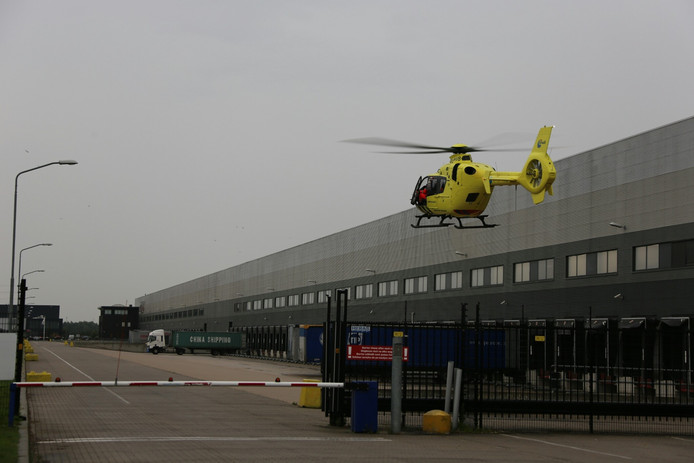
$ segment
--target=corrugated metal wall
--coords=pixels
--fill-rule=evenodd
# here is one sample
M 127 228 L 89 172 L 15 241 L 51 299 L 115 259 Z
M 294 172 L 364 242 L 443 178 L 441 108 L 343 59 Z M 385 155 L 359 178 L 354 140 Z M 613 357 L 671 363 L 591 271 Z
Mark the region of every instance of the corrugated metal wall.
M 140 297 L 136 301 L 149 315 L 179 307 L 190 307 L 263 295 L 271 288 L 273 293 L 305 288 L 308 282 L 336 283 L 366 276 L 366 269 L 375 270 L 377 274 L 408 271 L 416 276 L 418 268 L 459 262 L 461 252 L 469 259 L 533 250 L 541 257 L 543 248 L 618 235 L 625 232 L 645 232 L 674 225 L 694 223 L 694 191 L 691 186 L 694 175 L 694 117 L 555 162 L 558 173 L 554 186 L 554 196 L 547 196 L 544 203 L 535 207 L 523 188 L 497 187 L 487 210 L 489 223 L 499 223 L 499 227 L 488 229 L 411 229 L 416 211 L 412 209 L 246 263 Z M 626 230 L 608 226 L 611 221 L 626 225 Z

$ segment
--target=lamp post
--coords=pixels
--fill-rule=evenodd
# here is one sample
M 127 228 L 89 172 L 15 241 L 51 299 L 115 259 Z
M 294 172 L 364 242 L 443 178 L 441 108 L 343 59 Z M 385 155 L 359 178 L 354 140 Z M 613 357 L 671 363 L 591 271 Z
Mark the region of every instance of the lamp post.
M 34 320 L 42 320 L 43 334 L 42 340 L 45 340 L 46 336 L 46 324 L 45 322 L 46 318 L 43 314 L 37 317 L 33 317 Z
M 10 277 L 9 300 L 8 311 L 14 309 L 14 279 L 16 247 L 16 229 L 17 207 L 18 179 L 21 175 L 30 172 L 53 165 L 76 165 L 78 161 L 70 160 L 59 160 L 19 172 L 15 178 L 14 198 L 13 219 L 11 268 Z M 17 343 L 15 373 L 15 382 L 21 381 L 21 375 L 23 355 L 23 319 L 20 319 L 18 312 L 17 323 Z M 16 408 L 14 413 L 18 414 L 19 410 L 20 388 L 17 388 L 15 397 L 16 403 Z M 26 287 L 25 284 L 20 284 L 20 297 L 22 293 L 22 289 Z M 23 310 L 24 301 L 22 300 L 22 308 Z
M 12 310 L 14 301 L 14 273 L 16 241 L 16 227 L 17 205 L 18 180 L 21 175 L 30 172 L 53 165 L 74 165 L 78 164 L 77 161 L 71 160 L 61 160 L 38 166 L 18 173 L 15 179 L 14 198 L 13 221 L 12 247 L 10 287 L 10 296 L 8 310 Z
M 52 246 L 52 243 L 42 243 L 24 248 L 19 252 L 18 272 L 17 272 L 20 277 L 20 279 L 24 277 L 21 274 L 22 253 L 26 250 L 41 246 Z

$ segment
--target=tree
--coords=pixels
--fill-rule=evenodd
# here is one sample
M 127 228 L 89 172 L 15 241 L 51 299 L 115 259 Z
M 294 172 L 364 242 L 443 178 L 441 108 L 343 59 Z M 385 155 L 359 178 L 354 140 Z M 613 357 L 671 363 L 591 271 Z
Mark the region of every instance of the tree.
M 89 321 L 82 321 L 78 322 L 63 322 L 63 336 L 66 337 L 70 335 L 90 336 L 90 338 L 94 338 L 98 337 L 99 333 L 99 327 L 97 323 Z

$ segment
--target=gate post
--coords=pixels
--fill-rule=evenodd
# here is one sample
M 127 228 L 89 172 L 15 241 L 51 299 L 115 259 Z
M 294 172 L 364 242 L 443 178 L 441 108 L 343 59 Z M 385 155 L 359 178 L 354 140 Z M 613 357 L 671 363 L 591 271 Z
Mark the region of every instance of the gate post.
M 24 352 L 23 348 L 24 344 L 24 324 L 25 310 L 26 290 L 27 292 L 26 280 L 22 277 L 19 287 L 19 297 L 17 315 L 17 346 L 15 364 L 15 382 L 21 382 L 22 378 L 23 363 L 24 357 Z M 14 396 L 14 409 L 7 410 L 9 414 L 14 414 L 19 416 L 20 408 L 20 400 L 21 388 L 16 388 Z M 14 288 L 10 288 L 10 292 L 14 291 Z M 13 309 L 8 306 L 8 310 Z
M 480 309 L 480 303 L 478 302 L 476 306 L 475 323 L 475 369 L 474 392 L 475 413 L 474 415 L 475 429 L 482 429 L 482 415 L 480 409 L 480 401 L 482 373 L 481 354 L 480 350 L 481 334 Z
M 332 343 L 331 328 L 331 297 L 327 295 L 327 307 L 326 320 L 323 326 L 323 348 L 322 371 L 322 378 L 324 382 L 330 382 L 334 380 L 332 373 L 332 352 L 334 352 L 334 347 Z M 331 409 L 330 405 L 332 400 L 332 391 L 327 388 L 321 388 L 321 397 L 322 395 L 321 405 L 326 417 L 329 416 Z
M 392 363 L 391 386 L 391 433 L 395 434 L 399 434 L 401 430 L 402 412 L 402 374 L 403 352 L 403 332 L 395 332 L 392 343 Z
M 589 392 L 590 412 L 589 417 L 589 431 L 592 435 L 594 431 L 594 415 L 593 411 L 594 399 L 594 382 L 597 381 L 597 375 L 594 368 L 595 362 L 596 352 L 594 352 L 590 359 L 589 372 L 589 377 L 590 381 Z M 592 322 L 592 306 L 589 306 L 589 324 L 585 351 L 590 354 L 590 348 L 592 344 L 593 323 Z
M 331 354 L 333 357 L 333 375 L 336 382 L 345 382 L 346 335 L 345 330 L 347 318 L 347 305 L 348 293 L 347 289 L 337 290 L 337 303 L 335 323 L 335 330 L 333 335 L 335 348 Z M 345 388 L 340 388 L 333 393 L 333 406 L 330 416 L 330 424 L 334 426 L 345 426 L 345 412 L 344 408 L 345 396 Z M 341 313 L 342 305 L 344 299 L 344 314 Z

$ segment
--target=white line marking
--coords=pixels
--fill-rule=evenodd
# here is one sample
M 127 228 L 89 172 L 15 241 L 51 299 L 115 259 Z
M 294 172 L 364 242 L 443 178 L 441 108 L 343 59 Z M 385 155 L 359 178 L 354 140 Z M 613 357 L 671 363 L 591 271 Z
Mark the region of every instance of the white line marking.
M 694 443 L 694 440 L 690 438 L 686 438 L 676 437 L 673 436 L 672 438 L 676 440 L 684 441 L 685 442 Z
M 50 349 L 44 347 L 44 349 L 69 366 L 81 374 L 86 377 L 91 381 L 95 381 L 93 378 L 73 365 L 68 362 Z
M 261 437 L 210 437 L 202 436 L 198 437 L 192 436 L 188 437 L 164 436 L 140 437 L 134 436 L 132 437 L 105 437 L 83 438 L 70 438 L 46 440 L 36 442 L 39 444 L 57 444 L 80 443 L 101 443 L 116 442 L 120 443 L 131 442 L 161 442 L 218 441 L 282 441 L 308 441 L 351 442 L 391 442 L 390 439 L 374 437 L 375 438 L 347 437 L 273 437 L 269 436 Z
M 592 450 L 578 447 L 555 443 L 538 439 L 527 438 L 523 437 L 505 434 L 501 434 L 507 437 L 535 442 L 553 446 L 575 450 L 584 452 L 619 458 L 627 460 L 631 460 L 632 458 L 627 456 L 597 451 Z
M 66 364 L 78 372 L 83 375 L 91 381 L 95 381 L 93 378 L 61 357 L 50 349 L 44 347 L 43 349 L 47 351 Z M 107 388 L 101 388 L 112 394 L 119 399 L 125 403 L 125 404 L 130 405 L 130 402 L 111 390 Z

